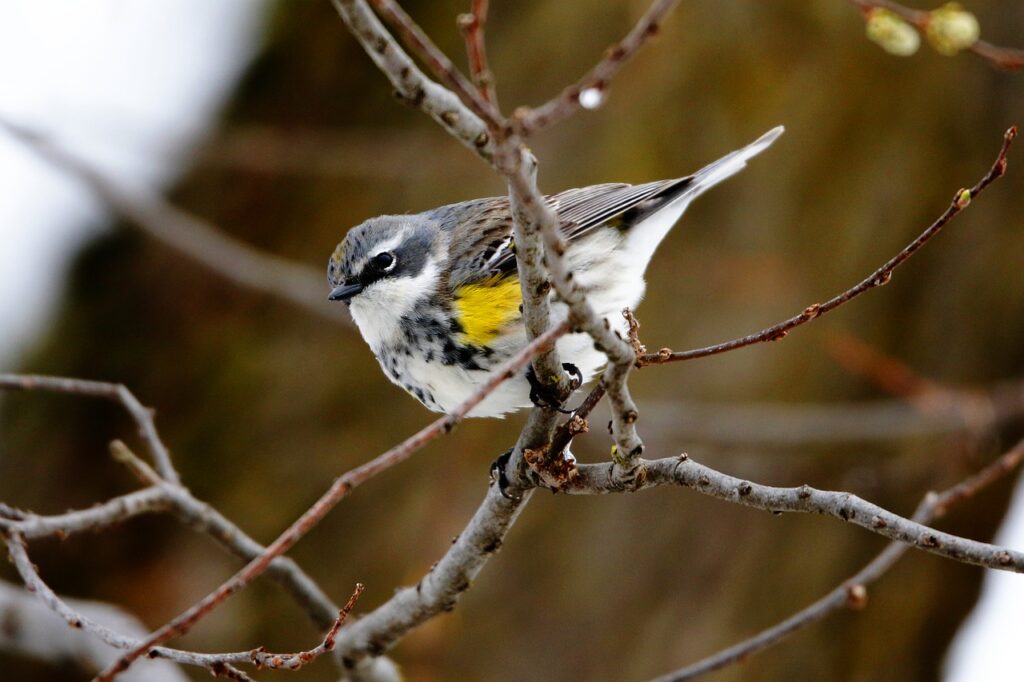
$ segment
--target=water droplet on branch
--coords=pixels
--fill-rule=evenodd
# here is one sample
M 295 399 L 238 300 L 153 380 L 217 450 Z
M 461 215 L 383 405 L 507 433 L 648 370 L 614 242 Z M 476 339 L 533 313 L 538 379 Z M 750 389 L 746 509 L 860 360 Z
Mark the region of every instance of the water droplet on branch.
M 592 110 L 599 108 L 604 103 L 605 97 L 604 91 L 599 88 L 594 87 L 590 87 L 581 91 L 578 97 L 579 105 L 585 109 Z

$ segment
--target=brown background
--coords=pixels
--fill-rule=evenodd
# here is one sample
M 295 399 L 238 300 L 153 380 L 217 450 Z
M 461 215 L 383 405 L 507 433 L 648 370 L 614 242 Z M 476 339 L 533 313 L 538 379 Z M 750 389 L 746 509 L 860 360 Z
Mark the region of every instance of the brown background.
M 789 132 L 746 171 L 697 202 L 649 268 L 649 296 L 639 311 L 646 343 L 684 348 L 748 333 L 846 288 L 898 250 L 989 166 L 1005 127 L 1022 121 L 1023 77 L 995 72 L 971 55 L 945 59 L 925 47 L 912 59 L 890 57 L 864 39 L 862 19 L 845 0 L 704 1 L 684 2 L 655 43 L 626 68 L 602 110 L 582 114 L 534 141 L 545 191 L 605 181 L 642 181 L 685 174 L 781 123 Z M 432 416 L 385 379 L 355 331 L 241 289 L 133 231 L 124 228 L 94 242 L 80 255 L 54 325 L 21 369 L 125 382 L 158 411 L 158 422 L 188 485 L 264 542 L 272 539 L 339 475 L 427 422 Z M 884 545 L 866 532 L 816 517 L 772 517 L 676 489 L 589 500 L 539 494 L 456 610 L 416 631 L 393 652 L 411 680 L 634 680 L 681 666 L 775 622 L 838 583 Z M 1023 163 L 882 289 L 780 342 L 696 363 L 643 370 L 632 382 L 650 455 L 689 454 L 731 473 L 767 483 L 845 488 L 907 514 L 927 489 L 951 482 L 1020 434 L 1020 424 L 981 443 L 946 437 L 786 448 L 706 442 L 673 425 L 688 403 L 823 403 L 886 398 L 885 394 L 839 367 L 825 349 L 829 339 L 848 332 L 903 360 L 927 378 L 954 386 L 985 386 L 1024 371 Z M 320 268 L 347 228 L 376 213 L 417 211 L 447 202 L 502 192 L 501 182 L 423 115 L 399 105 L 326 2 L 277 2 L 265 44 L 213 136 L 173 193 L 174 201 L 254 245 Z M 514 439 L 522 417 L 472 422 L 356 492 L 291 553 L 340 602 L 358 579 L 368 586 L 357 611 L 367 611 L 422 574 L 462 528 L 483 495 L 488 463 Z M 981 571 L 914 553 L 872 590 L 867 611 L 840 614 L 715 679 L 934 680 L 948 640 L 976 596 Z M 33 548 L 44 575 L 61 593 L 118 601 L 156 626 L 220 583 L 239 563 L 170 519 L 150 517 L 106 533 Z M 6 454 L 0 462 L 0 497 L 44 513 L 82 506 L 131 489 L 133 481 L 104 455 L 110 438 L 131 436 L 128 421 L 110 405 L 69 398 L 17 395 L 2 404 Z M 578 75 L 640 15 L 646 2 L 492 2 L 492 59 L 503 104 L 539 103 Z M 275 586 L 261 582 L 210 616 L 182 645 L 205 649 L 307 648 L 319 635 Z M 943 523 L 949 530 L 988 539 L 1002 514 L 1010 486 L 1005 483 Z M 1024 6 L 1004 0 L 970 2 L 991 41 L 1010 44 L 1024 35 Z M 462 58 L 454 17 L 466 2 L 405 3 L 443 47 Z M 79 679 L 81 674 L 0 658 L 9 679 Z M 599 428 L 573 448 L 585 461 L 605 458 L 609 444 Z M 334 668 L 322 661 L 295 679 L 334 679 Z

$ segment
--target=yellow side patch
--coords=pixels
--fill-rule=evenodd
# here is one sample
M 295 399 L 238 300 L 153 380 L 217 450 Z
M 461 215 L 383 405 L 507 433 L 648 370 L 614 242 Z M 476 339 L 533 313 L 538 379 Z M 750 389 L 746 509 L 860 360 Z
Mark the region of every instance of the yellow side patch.
M 481 282 L 461 286 L 455 290 L 453 298 L 465 341 L 473 345 L 482 346 L 489 345 L 502 331 L 506 325 L 518 318 L 521 299 L 521 292 L 518 277 L 514 276 L 503 277 L 497 276 Z

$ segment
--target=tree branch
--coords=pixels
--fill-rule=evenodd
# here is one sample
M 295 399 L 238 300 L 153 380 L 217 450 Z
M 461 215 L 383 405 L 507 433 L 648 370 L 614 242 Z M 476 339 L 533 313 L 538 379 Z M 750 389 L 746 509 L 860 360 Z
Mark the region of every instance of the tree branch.
M 498 129 L 501 115 L 491 101 L 487 100 L 436 45 L 407 13 L 394 0 L 369 0 L 384 20 L 396 29 L 405 46 L 409 51 L 418 56 L 429 66 L 435 77 L 454 92 L 466 106 L 479 116 L 492 132 Z
M 170 454 L 160 438 L 155 426 L 152 410 L 143 406 L 129 389 L 123 385 L 77 379 L 30 375 L 0 374 L 0 390 L 44 391 L 100 398 L 119 403 L 136 423 L 139 435 L 146 446 L 162 478 L 174 484 L 180 484 L 180 479 L 171 462 Z
M 850 493 L 819 490 L 806 485 L 793 488 L 785 488 L 762 485 L 728 475 L 696 462 L 684 454 L 678 457 L 639 462 L 642 469 L 635 482 L 626 487 L 607 464 L 579 465 L 577 475 L 560 489 L 571 494 L 601 494 L 636 490 L 665 485 L 679 485 L 722 500 L 774 513 L 789 512 L 814 513 L 831 516 L 924 551 L 964 563 L 1013 572 L 1024 572 L 1024 553 L 938 531 L 895 514 Z
M 915 27 L 919 31 L 927 35 L 929 26 L 932 20 L 932 12 L 913 9 L 889 0 L 849 0 L 868 18 L 873 10 L 882 9 L 889 11 Z M 1000 47 L 982 40 L 978 40 L 965 49 L 984 59 L 993 67 L 1007 71 L 1014 71 L 1024 68 L 1024 50 Z
M 264 548 L 214 508 L 196 498 L 183 486 L 158 476 L 121 443 L 115 441 L 111 449 L 116 458 L 138 474 L 148 488 L 110 500 L 92 508 L 55 516 L 43 516 L 17 510 L 0 504 L 0 527 L 29 539 L 51 536 L 60 537 L 79 532 L 100 530 L 140 514 L 168 509 L 194 529 L 208 535 L 237 556 L 249 560 L 263 553 Z M 0 375 L 0 390 L 7 389 L 56 392 L 127 401 L 129 411 L 138 419 L 148 420 L 148 427 L 140 428 L 153 453 L 164 451 L 168 469 L 177 481 L 177 475 L 152 421 L 152 411 L 141 406 L 130 391 L 122 385 L 63 378 L 32 375 Z M 267 574 L 281 585 L 308 614 L 317 626 L 327 629 L 334 620 L 338 609 L 309 576 L 291 559 L 279 556 L 270 566 Z

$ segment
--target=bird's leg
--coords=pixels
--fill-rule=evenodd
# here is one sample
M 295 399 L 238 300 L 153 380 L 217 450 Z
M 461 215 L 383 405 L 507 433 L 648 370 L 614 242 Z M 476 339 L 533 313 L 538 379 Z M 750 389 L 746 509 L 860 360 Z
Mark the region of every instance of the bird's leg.
M 532 366 L 527 369 L 526 376 L 531 388 L 529 397 L 534 406 L 552 409 L 563 414 L 571 414 L 572 410 L 561 409 L 559 397 L 550 385 L 540 381 L 536 375 Z M 581 371 L 573 363 L 563 363 L 562 367 L 570 377 L 569 384 L 570 392 L 578 389 L 584 380 Z

